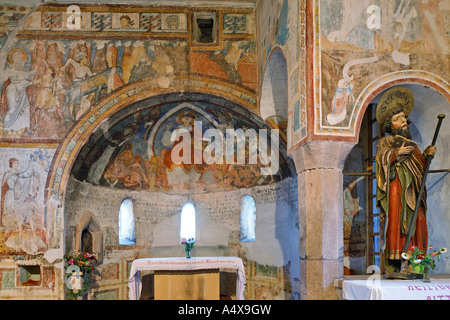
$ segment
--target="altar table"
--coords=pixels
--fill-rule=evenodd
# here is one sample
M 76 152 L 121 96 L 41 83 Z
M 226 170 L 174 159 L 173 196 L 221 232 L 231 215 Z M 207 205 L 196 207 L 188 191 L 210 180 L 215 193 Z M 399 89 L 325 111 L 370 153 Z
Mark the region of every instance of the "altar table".
M 424 283 L 421 279 L 413 280 L 386 280 L 384 279 L 376 281 L 370 280 L 344 280 L 342 283 L 342 298 L 346 300 L 450 300 L 450 278 L 441 279 L 431 278 L 431 283 Z
M 175 257 L 177 258 L 151 258 L 134 260 L 132 264 L 128 283 L 130 300 L 138 300 L 140 296 L 142 288 L 142 285 L 140 273 L 142 271 L 175 271 L 201 270 L 210 269 L 237 269 L 238 281 L 236 299 L 239 300 L 244 300 L 244 292 L 246 280 L 244 267 L 241 259 L 237 257 L 193 257 L 189 259 Z

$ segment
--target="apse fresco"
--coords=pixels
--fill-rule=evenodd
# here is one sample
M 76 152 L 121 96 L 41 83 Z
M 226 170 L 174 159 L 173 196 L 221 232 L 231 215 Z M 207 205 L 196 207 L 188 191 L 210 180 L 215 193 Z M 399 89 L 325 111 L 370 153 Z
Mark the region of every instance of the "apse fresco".
M 124 118 L 119 120 L 111 119 L 97 130 L 80 153 L 72 171 L 76 179 L 96 185 L 113 188 L 136 190 L 151 190 L 183 192 L 229 190 L 252 187 L 277 182 L 292 174 L 286 160 L 283 146 L 276 131 L 272 130 L 261 121 L 255 123 L 256 117 L 249 113 L 245 116 L 235 111 L 218 106 L 207 101 L 197 100 L 165 103 L 143 109 L 138 106 L 145 106 L 147 102 L 142 102 L 130 109 L 139 111 L 129 113 L 125 110 L 118 114 Z M 232 153 L 223 151 L 221 159 L 212 159 L 226 148 L 228 141 L 233 142 Z M 219 132 L 224 134 L 220 150 L 215 144 Z M 264 169 L 274 164 L 279 166 L 269 174 L 265 173 Z M 231 141 L 226 139 L 226 131 L 236 134 Z M 263 138 L 267 138 L 266 149 L 260 149 Z M 200 147 L 200 153 L 196 154 L 195 143 Z M 173 155 L 188 158 L 174 159 Z M 280 151 L 275 156 L 275 147 Z M 199 135 L 201 140 L 196 139 Z

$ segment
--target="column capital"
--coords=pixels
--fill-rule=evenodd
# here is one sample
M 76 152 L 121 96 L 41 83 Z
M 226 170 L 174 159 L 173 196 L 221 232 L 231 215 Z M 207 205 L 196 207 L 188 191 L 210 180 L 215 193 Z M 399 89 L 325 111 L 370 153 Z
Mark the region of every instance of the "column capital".
M 338 169 L 342 171 L 344 167 L 345 161 L 352 148 L 357 144 L 355 143 L 340 141 L 320 141 L 316 140 L 314 141 L 310 141 L 300 146 L 292 151 L 292 157 L 294 161 L 297 173 L 298 174 L 308 170 L 321 169 Z

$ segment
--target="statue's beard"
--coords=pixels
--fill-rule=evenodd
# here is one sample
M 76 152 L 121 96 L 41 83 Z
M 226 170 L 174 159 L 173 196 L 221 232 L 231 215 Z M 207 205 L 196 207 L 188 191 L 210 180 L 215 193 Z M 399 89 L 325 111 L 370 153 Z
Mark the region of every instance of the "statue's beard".
M 412 136 L 408 127 L 406 128 L 402 128 L 392 129 L 392 133 L 395 135 L 400 135 L 407 139 L 412 139 Z

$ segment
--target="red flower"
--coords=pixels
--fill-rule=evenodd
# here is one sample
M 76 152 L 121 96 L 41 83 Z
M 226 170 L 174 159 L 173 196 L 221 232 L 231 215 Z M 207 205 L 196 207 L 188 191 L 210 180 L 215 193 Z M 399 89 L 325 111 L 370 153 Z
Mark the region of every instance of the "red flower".
M 425 257 L 425 255 L 423 254 L 418 254 L 417 257 L 419 259 L 424 259 Z

